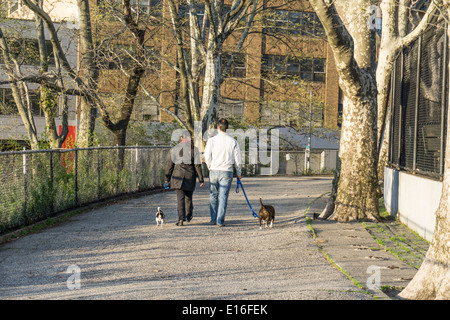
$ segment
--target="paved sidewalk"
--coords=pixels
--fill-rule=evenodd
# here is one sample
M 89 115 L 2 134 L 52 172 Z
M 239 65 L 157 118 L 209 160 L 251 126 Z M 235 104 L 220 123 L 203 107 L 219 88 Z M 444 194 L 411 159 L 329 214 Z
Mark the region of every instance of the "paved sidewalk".
M 314 239 L 305 218 L 305 213 L 320 212 L 325 205 L 326 197 L 316 199 L 331 189 L 331 177 L 263 177 L 243 179 L 244 188 L 255 211 L 259 211 L 259 196 L 264 202 L 275 206 L 277 213 L 273 229 L 259 230 L 257 219 L 253 218 L 242 193 L 235 194 L 235 180 L 230 195 L 225 228 L 209 225 L 209 200 L 208 183 L 194 193 L 194 219 L 183 227 L 176 227 L 176 196 L 174 192 L 166 192 L 120 201 L 73 216 L 63 223 L 36 233 L 25 236 L 0 246 L 0 299 L 227 299 L 244 300 L 248 299 L 325 300 L 371 300 L 375 297 L 388 298 L 377 290 L 371 292 L 358 288 L 346 275 L 335 268 L 324 257 L 324 252 L 364 287 L 368 278 L 367 268 L 373 264 L 381 269 L 381 285 L 404 285 L 417 271 L 389 253 L 383 251 L 369 232 L 361 223 L 345 224 L 315 220 L 311 223 L 318 237 Z M 154 213 L 159 205 L 167 213 L 167 224 L 161 228 L 156 227 Z M 80 270 L 80 289 L 70 290 L 74 283 L 66 281 L 75 277 L 67 270 Z
M 332 221 L 313 220 L 312 226 L 317 236 L 315 241 L 331 259 L 358 284 L 364 287 L 376 297 L 380 299 L 400 299 L 397 295 L 409 282 L 413 278 L 424 259 L 430 244 L 396 220 L 387 220 L 383 222 L 360 222 L 340 223 Z M 307 214 L 312 220 L 315 213 L 320 213 L 323 209 L 322 204 L 312 206 Z

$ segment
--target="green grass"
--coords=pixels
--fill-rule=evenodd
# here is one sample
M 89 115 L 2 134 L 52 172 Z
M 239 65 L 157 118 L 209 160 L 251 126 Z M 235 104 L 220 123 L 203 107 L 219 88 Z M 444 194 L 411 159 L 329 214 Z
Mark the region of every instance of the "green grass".
M 379 208 L 378 206 L 379 213 L 381 217 L 387 219 L 391 218 L 391 217 L 390 213 L 386 210 L 384 202 L 384 198 L 380 198 L 379 201 Z

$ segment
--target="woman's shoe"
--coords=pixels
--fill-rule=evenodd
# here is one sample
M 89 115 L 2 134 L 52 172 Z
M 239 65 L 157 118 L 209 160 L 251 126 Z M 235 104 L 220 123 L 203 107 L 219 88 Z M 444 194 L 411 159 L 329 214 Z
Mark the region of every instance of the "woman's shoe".
M 183 220 L 179 220 L 176 224 L 176 226 L 183 226 Z
M 187 217 L 187 222 L 190 222 L 192 220 L 193 216 L 187 216 L 186 219 Z

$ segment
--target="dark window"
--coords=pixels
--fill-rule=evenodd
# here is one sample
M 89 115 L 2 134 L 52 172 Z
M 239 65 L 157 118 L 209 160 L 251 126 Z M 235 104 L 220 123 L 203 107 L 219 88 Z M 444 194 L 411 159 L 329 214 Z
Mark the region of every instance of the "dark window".
M 28 65 L 37 66 L 40 64 L 39 53 L 39 47 L 37 39 L 8 39 L 8 46 L 11 56 L 21 65 Z M 48 65 L 51 66 L 55 66 L 55 61 L 53 52 L 53 48 L 50 40 L 46 40 L 45 43 L 47 53 Z M 3 58 L 0 54 L 0 63 L 3 63 Z
M 20 5 L 19 2 L 19 0 L 12 0 L 8 1 L 10 2 L 10 14 L 11 14 L 18 10 Z
M 10 88 L 4 88 L 0 90 L 0 114 L 11 115 L 18 114 L 18 110 Z M 32 115 L 37 116 L 43 116 L 42 111 L 39 106 L 40 95 L 38 91 L 29 91 L 29 99 L 31 106 L 31 111 Z
M 139 13 L 140 17 L 144 19 L 150 16 L 162 16 L 162 0 L 131 0 L 130 5 L 132 9 L 134 14 Z M 97 7 L 100 14 L 104 20 L 114 21 L 116 20 L 115 15 L 120 12 L 122 12 L 122 1 L 113 1 L 97 0 Z
M 275 10 L 268 14 L 265 20 L 265 31 L 268 33 L 285 33 L 301 35 L 317 36 L 321 37 L 325 35 L 323 27 L 316 13 L 314 12 L 286 11 L 288 10 Z
M 243 119 L 244 115 L 244 102 L 242 101 L 235 100 L 224 98 L 222 102 L 221 100 L 219 111 L 219 117 L 230 118 L 239 119 Z
M 299 77 L 300 79 L 308 81 L 325 82 L 325 69 L 326 59 L 318 58 L 306 58 L 300 59 L 274 55 L 263 55 L 261 67 L 261 72 L 263 76 L 267 76 L 274 75 L 278 77 L 284 78 Z
M 233 61 L 230 67 L 227 72 L 226 76 L 242 78 L 246 76 L 246 63 L 245 58 L 246 58 L 245 54 L 241 53 L 237 53 L 234 57 Z M 225 52 L 223 53 L 222 54 L 221 63 L 223 69 L 226 65 L 227 65 L 231 58 L 231 54 L 226 52 Z
M 134 0 L 136 1 L 131 1 L 132 5 L 139 9 L 139 13 L 142 14 L 154 16 L 161 16 L 162 14 L 162 1 L 160 0 L 140 0 L 138 1 Z
M 10 89 L 6 89 L 0 88 L 0 114 L 18 114 L 18 111 L 14 100 L 12 94 L 12 90 Z

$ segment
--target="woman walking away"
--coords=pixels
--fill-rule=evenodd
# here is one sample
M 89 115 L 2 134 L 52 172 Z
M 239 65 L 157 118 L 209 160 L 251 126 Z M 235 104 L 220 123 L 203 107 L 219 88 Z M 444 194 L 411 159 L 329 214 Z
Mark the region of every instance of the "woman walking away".
M 178 219 L 177 226 L 182 226 L 184 221 L 190 222 L 193 216 L 193 195 L 196 185 L 197 176 L 201 187 L 203 188 L 204 180 L 201 168 L 201 159 L 199 151 L 193 144 L 190 137 L 190 134 L 187 130 L 182 133 L 180 143 L 171 149 L 169 163 L 166 172 L 166 183 L 170 182 L 170 188 L 176 190 L 177 197 Z

